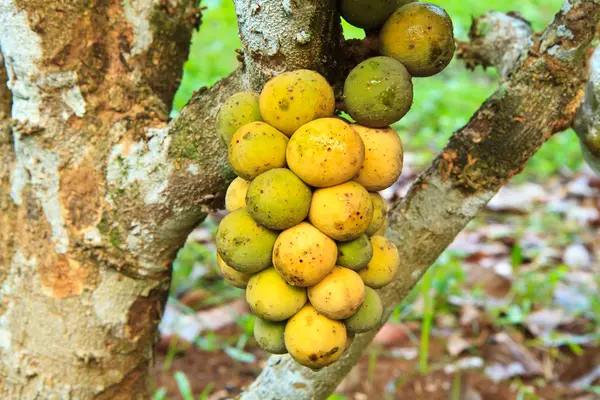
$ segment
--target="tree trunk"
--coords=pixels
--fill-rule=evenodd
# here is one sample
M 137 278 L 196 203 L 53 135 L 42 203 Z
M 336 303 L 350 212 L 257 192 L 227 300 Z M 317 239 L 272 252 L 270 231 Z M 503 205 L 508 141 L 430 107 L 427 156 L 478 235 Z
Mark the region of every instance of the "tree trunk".
M 268 78 L 286 69 L 311 68 L 323 73 L 338 87 L 346 71 L 374 50 L 370 40 L 343 42 L 335 1 L 297 0 L 235 0 L 243 46 L 243 66 L 210 89 L 200 89 L 178 117 L 168 123 L 172 96 L 177 87 L 193 27 L 199 22 L 194 0 L 99 0 L 63 2 L 0 0 L 0 43 L 7 71 L 0 69 L 0 82 L 7 80 L 10 94 L 0 84 L 0 341 L 0 398 L 36 399 L 145 399 L 147 370 L 152 359 L 154 338 L 168 290 L 171 261 L 190 231 L 211 210 L 221 207 L 225 190 L 233 175 L 213 128 L 220 102 L 242 88 L 258 90 Z M 512 52 L 523 58 L 513 70 L 503 58 L 492 58 L 507 76 L 499 92 L 486 102 L 468 125 L 454 136 L 445 150 L 415 184 L 406 199 L 392 209 L 389 234 L 402 252 L 404 263 L 395 282 L 381 292 L 388 314 L 453 238 L 501 186 L 516 174 L 550 135 L 570 125 L 583 96 L 586 55 L 600 11 L 600 5 L 595 0 L 568 0 L 552 26 L 524 53 Z M 247 398 L 325 398 L 353 365 L 374 333 L 359 335 L 341 361 L 315 374 L 286 357 L 272 357 L 262 376 L 243 396 Z
M 109 157 L 117 152 L 141 153 L 150 133 L 165 127 L 186 56 L 192 31 L 198 21 L 194 1 L 108 0 L 58 2 L 48 1 L 0 0 L 0 42 L 12 97 L 5 92 L 6 73 L 2 68 L 0 92 L 0 259 L 0 399 L 130 399 L 147 397 L 145 376 L 152 357 L 155 331 L 169 286 L 169 264 L 177 247 L 164 251 L 150 263 L 137 249 L 138 237 L 145 234 L 131 210 L 139 205 L 122 196 L 128 193 L 109 185 Z M 136 170 L 124 167 L 131 188 L 143 181 L 143 166 Z M 6 129 L 8 115 L 12 115 L 12 133 Z M 145 213 L 161 205 L 150 204 Z

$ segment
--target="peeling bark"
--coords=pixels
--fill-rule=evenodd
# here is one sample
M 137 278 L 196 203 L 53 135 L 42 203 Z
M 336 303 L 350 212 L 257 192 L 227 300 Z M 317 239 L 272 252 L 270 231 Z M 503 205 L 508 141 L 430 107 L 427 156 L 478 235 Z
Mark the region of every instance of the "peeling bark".
M 163 266 L 161 272 L 148 277 L 143 261 L 121 234 L 133 228 L 126 201 L 110 190 L 107 162 L 115 147 L 133 149 L 135 143 L 148 141 L 146 132 L 164 129 L 196 21 L 195 0 L 152 1 L 154 0 L 47 2 L 42 1 L 0 0 L 0 41 L 7 73 L 10 96 L 0 87 L 0 124 L 5 124 L 6 112 L 12 117 L 11 129 L 0 132 L 0 375 L 0 398 L 23 399 L 102 399 L 146 397 L 146 373 L 152 358 L 155 331 L 169 286 L 168 259 L 155 261 Z M 140 183 L 133 179 L 130 186 Z
M 533 42 L 528 57 L 519 62 L 513 74 L 481 108 L 464 128 L 454 134 L 446 148 L 434 161 L 431 167 L 417 179 L 404 199 L 393 206 L 390 213 L 388 235 L 398 247 L 402 264 L 394 282 L 379 291 L 385 306 L 384 322 L 428 268 L 466 225 L 487 203 L 502 185 L 523 169 L 526 162 L 552 134 L 568 126 L 583 98 L 586 66 L 586 54 L 594 34 L 595 26 L 600 16 L 600 4 L 593 1 L 568 0 L 552 24 L 541 37 Z M 263 372 L 242 396 L 243 399 L 324 399 L 329 395 L 357 361 L 362 351 L 370 342 L 376 333 L 377 329 L 357 336 L 351 346 L 340 360 L 331 366 L 315 372 L 300 366 L 288 356 L 272 356 Z M 556 34 L 567 31 L 573 34 L 568 36 Z

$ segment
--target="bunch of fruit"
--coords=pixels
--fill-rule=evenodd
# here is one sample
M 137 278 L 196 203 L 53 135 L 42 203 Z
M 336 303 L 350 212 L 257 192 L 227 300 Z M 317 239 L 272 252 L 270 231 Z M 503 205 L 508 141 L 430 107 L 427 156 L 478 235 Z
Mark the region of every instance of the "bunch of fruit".
M 344 99 L 348 113 L 357 123 L 353 124 L 336 115 L 334 90 L 323 77 L 314 71 L 304 70 L 283 73 L 268 81 L 260 94 L 245 92 L 235 94 L 223 104 L 217 117 L 217 131 L 228 148 L 228 160 L 237 177 L 228 188 L 225 201 L 228 214 L 219 225 L 216 238 L 218 264 L 224 278 L 235 287 L 246 288 L 246 299 L 256 318 L 254 333 L 258 344 L 267 351 L 276 354 L 289 353 L 300 364 L 317 370 L 339 359 L 355 334 L 377 328 L 382 317 L 383 305 L 376 290 L 389 284 L 396 274 L 400 263 L 398 251 L 392 242 L 383 236 L 386 228 L 386 202 L 377 192 L 391 186 L 402 173 L 403 151 L 399 136 L 388 125 L 402 118 L 410 108 L 413 98 L 411 75 L 405 66 L 395 58 L 375 57 L 364 61 L 351 71 L 344 85 Z M 438 15 L 430 5 L 415 3 L 424 6 L 402 17 L 433 25 Z M 412 63 L 422 72 L 439 68 L 438 60 L 432 57 Z M 415 18 L 419 12 L 430 12 L 430 16 Z M 404 6 L 389 19 L 388 24 L 400 12 L 409 6 Z

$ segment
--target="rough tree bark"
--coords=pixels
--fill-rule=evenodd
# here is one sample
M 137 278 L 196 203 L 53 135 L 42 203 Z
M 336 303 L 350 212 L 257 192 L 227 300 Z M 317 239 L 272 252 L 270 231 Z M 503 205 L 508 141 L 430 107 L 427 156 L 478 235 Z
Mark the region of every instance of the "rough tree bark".
M 146 374 L 153 352 L 155 330 L 168 289 L 170 252 L 149 261 L 137 246 L 146 215 L 158 215 L 161 206 L 150 200 L 145 205 L 128 194 L 143 183 L 151 151 L 144 147 L 148 136 L 165 126 L 187 53 L 192 30 L 198 21 L 194 1 L 102 0 L 63 2 L 0 0 L 0 39 L 13 105 L 6 108 L 5 84 L 0 91 L 0 118 L 10 111 L 12 131 L 0 134 L 0 327 L 0 399 L 126 399 L 146 397 Z M 128 191 L 111 183 L 110 155 L 120 152 L 139 155 L 140 164 L 126 170 Z
M 343 44 L 334 0 L 235 1 L 243 44 L 243 67 L 211 88 L 200 90 L 177 118 L 167 124 L 168 111 L 188 49 L 191 30 L 198 23 L 194 0 L 101 0 L 64 3 L 16 0 L 0 0 L 0 40 L 13 102 L 0 88 L 0 128 L 10 107 L 12 129 L 0 129 L 0 349 L 0 397 L 27 399 L 125 399 L 146 397 L 145 381 L 156 328 L 168 288 L 170 262 L 192 228 L 211 210 L 221 206 L 225 189 L 232 176 L 212 126 L 221 101 L 242 88 L 258 89 L 270 76 L 286 69 L 313 68 L 327 75 L 336 84 L 341 72 L 370 50 Z M 552 26 L 534 43 L 498 91 L 454 138 L 428 171 L 418 179 L 405 201 L 395 206 L 390 217 L 390 234 L 405 259 L 397 280 L 382 293 L 388 312 L 401 300 L 435 258 L 503 183 L 521 170 L 525 162 L 551 134 L 568 126 L 583 96 L 585 57 L 600 10 L 596 0 L 568 0 Z M 342 361 L 315 374 L 285 357 L 272 357 L 266 370 L 243 397 L 250 398 L 322 398 L 332 391 L 372 338 L 372 334 L 359 335 Z

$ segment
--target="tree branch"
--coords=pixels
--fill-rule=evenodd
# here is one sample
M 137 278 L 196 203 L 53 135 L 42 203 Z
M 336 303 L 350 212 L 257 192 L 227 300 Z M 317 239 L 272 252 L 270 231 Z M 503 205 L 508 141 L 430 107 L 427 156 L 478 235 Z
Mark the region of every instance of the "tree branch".
M 531 44 L 531 36 L 533 32 L 530 23 L 517 14 L 507 14 L 495 11 L 491 11 L 473 20 L 469 35 L 469 41 L 459 43 L 458 50 L 458 57 L 464 59 L 469 69 L 473 69 L 480 64 L 485 68 L 490 66 L 495 67 L 502 76 L 507 76 L 519 57 Z
M 600 176 L 600 47 L 597 47 L 594 52 L 590 60 L 590 72 L 586 90 L 585 99 L 576 116 L 573 126 L 581 142 L 582 153 L 586 161 L 595 172 Z
M 586 53 L 594 35 L 594 29 L 600 15 L 600 3 L 588 0 L 568 0 L 546 32 L 532 44 L 528 56 L 517 65 L 511 78 L 484 104 L 467 125 L 453 136 L 444 150 L 412 186 L 405 199 L 393 206 L 390 215 L 389 237 L 396 243 L 403 261 L 396 279 L 380 292 L 385 307 L 385 317 L 389 316 L 395 306 L 402 301 L 427 269 L 465 226 L 487 203 L 502 186 L 523 169 L 526 162 L 552 134 L 569 125 L 583 97 L 586 63 Z M 375 334 L 375 330 L 358 336 L 339 362 L 317 372 L 301 367 L 288 356 L 272 356 L 263 372 L 242 396 L 243 399 L 323 399 L 327 397 L 356 362 Z

